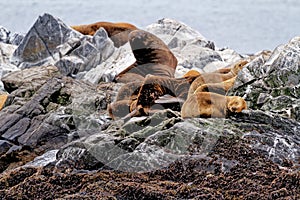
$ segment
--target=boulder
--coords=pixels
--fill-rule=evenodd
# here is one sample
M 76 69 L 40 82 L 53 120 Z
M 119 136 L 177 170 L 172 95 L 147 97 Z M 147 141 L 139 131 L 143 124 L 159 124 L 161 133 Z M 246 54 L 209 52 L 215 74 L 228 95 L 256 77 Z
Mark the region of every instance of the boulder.
M 115 76 L 121 72 L 126 68 L 134 63 L 136 60 L 131 50 L 129 43 L 126 44 L 116 49 L 112 55 L 104 62 L 94 68 L 83 74 L 82 79 L 90 82 L 94 84 L 97 84 L 101 82 L 111 82 L 114 78 Z M 78 75 L 78 78 L 80 78 L 80 75 Z
M 39 66 L 56 65 L 63 74 L 68 75 L 75 75 L 80 72 L 87 71 L 104 61 L 113 53 L 114 49 L 113 42 L 109 39 L 105 30 L 100 28 L 97 33 L 93 37 L 84 35 L 72 29 L 61 21 L 60 19 L 54 17 L 49 14 L 45 14 L 39 17 L 15 51 L 11 59 L 12 63 L 21 68 L 28 68 L 34 66 Z
M 249 108 L 267 111 L 298 120 L 300 120 L 300 75 L 300 37 L 294 37 L 288 44 L 277 47 L 272 54 L 271 57 L 266 60 L 263 55 L 259 56 L 250 63 L 240 72 L 233 88 L 229 93 L 229 95 L 235 95 L 244 97 L 248 103 Z
M 210 72 L 226 66 L 241 58 L 241 56 L 237 53 L 232 50 L 225 51 L 221 50 L 216 50 L 213 42 L 208 40 L 202 35 L 197 31 L 183 23 L 172 19 L 165 18 L 146 27 L 146 30 L 156 35 L 163 40 L 174 54 L 178 60 L 178 64 L 175 76 L 180 77 L 188 71 L 192 69 L 202 72 Z M 229 56 L 232 59 L 228 59 Z
M 0 42 L 3 43 L 10 44 L 18 46 L 21 42 L 24 37 L 23 35 L 16 33 L 11 33 L 11 31 L 10 31 L 4 27 L 0 26 Z
M 9 150 L 9 149 L 14 145 L 9 142 L 5 140 L 0 140 L 0 156 L 1 156 Z
M 16 47 L 16 46 L 13 45 L 0 42 L 0 93 L 4 92 L 5 91 L 4 86 L 1 80 L 1 79 L 4 75 L 9 73 L 15 71 L 19 70 L 18 67 L 10 63 L 10 60 L 9 60 L 14 51 L 15 51 Z M 1 27 L 0 29 L 1 31 Z

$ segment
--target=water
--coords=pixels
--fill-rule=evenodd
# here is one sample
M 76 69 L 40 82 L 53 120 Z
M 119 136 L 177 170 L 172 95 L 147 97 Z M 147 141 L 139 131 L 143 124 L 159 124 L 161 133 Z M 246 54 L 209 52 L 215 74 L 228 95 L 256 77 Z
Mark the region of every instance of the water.
M 234 49 L 241 53 L 251 53 L 266 49 L 272 50 L 277 46 L 288 42 L 291 38 L 300 34 L 300 0 L 249 0 L 245 1 L 239 0 L 163 0 L 136 0 L 114 1 L 92 0 L 79 1 L 69 0 L 61 1 L 63 0 L 1 0 L 0 5 L 1 10 L 0 15 L 0 24 L 12 31 L 26 33 L 40 14 L 47 12 L 61 19 L 66 23 L 70 25 L 85 24 L 100 21 L 124 21 L 132 23 L 142 28 L 164 17 L 172 18 L 181 21 L 197 30 L 208 39 L 214 41 L 218 47 L 229 47 Z

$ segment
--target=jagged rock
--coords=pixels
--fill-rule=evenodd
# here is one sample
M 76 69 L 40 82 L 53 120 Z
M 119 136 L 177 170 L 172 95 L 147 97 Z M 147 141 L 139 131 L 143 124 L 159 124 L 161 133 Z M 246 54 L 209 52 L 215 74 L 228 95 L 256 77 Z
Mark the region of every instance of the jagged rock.
M 146 30 L 156 35 L 163 40 L 174 54 L 178 60 L 178 64 L 175 76 L 180 77 L 188 71 L 194 69 L 199 71 L 210 72 L 220 68 L 224 67 L 241 58 L 242 57 L 232 50 L 234 52 L 222 51 L 216 51 L 215 46 L 213 42 L 208 40 L 197 31 L 188 26 L 181 22 L 170 19 L 165 18 L 160 20 L 156 23 L 154 23 L 146 27 Z
M 5 140 L 0 140 L 0 156 L 1 156 L 9 150 L 9 149 L 14 145 L 9 142 Z
M 183 23 L 172 19 L 164 18 L 155 23 L 154 23 L 146 27 L 146 30 L 154 34 L 160 38 L 167 44 L 170 49 L 180 48 L 181 49 L 183 48 L 190 43 L 198 43 L 199 46 L 214 49 L 214 44 L 210 41 L 209 41 L 197 31 L 195 30 Z
M 61 75 L 56 67 L 51 66 L 45 67 L 33 67 L 8 74 L 3 80 L 8 91 L 10 91 L 9 99 L 5 107 L 0 113 L 0 136 L 23 147 L 25 146 L 42 151 L 46 150 L 57 149 L 68 142 L 79 138 L 74 132 L 82 130 L 101 130 L 103 124 L 109 121 L 106 110 L 107 106 L 115 97 L 119 88 L 118 84 L 112 83 L 102 84 L 98 86 L 90 84 L 86 82 Z
M 24 37 L 23 35 L 16 33 L 11 33 L 11 31 L 10 31 L 4 27 L 0 26 L 0 42 L 8 44 L 10 44 L 18 46 L 20 44 Z
M 45 14 L 40 16 L 23 40 L 14 53 L 11 59 L 13 63 L 21 68 L 26 68 L 36 66 L 57 65 L 62 73 L 66 75 L 74 75 L 80 72 L 89 70 L 105 60 L 113 53 L 114 49 L 113 42 L 108 37 L 106 32 L 102 29 L 98 30 L 94 37 L 85 36 L 64 24 L 61 20 L 54 17 L 49 14 Z
M 15 65 L 11 64 L 9 60 L 14 51 L 15 51 L 16 47 L 16 46 L 9 44 L 7 44 L 0 42 L 0 92 L 3 91 L 1 92 L 5 91 L 4 88 L 4 86 L 1 80 L 1 78 L 6 74 L 15 71 L 19 70 Z
M 300 37 L 294 37 L 288 44 L 277 47 L 274 51 L 269 59 L 267 60 L 261 55 L 255 59 L 240 72 L 233 88 L 228 95 L 234 95 L 243 96 L 248 102 L 250 109 L 259 109 L 264 111 L 268 111 L 299 120 L 300 112 L 300 75 Z
M 82 79 L 86 80 L 92 83 L 97 84 L 100 82 L 104 81 L 105 82 L 109 82 L 113 80 L 116 75 L 126 68 L 131 65 L 136 61 L 134 56 L 131 50 L 129 43 L 122 46 L 115 50 L 111 57 L 110 56 L 107 60 L 96 67 L 83 74 Z M 80 77 L 80 75 L 77 76 Z
M 142 162 L 140 166 L 134 165 L 130 168 L 124 168 L 124 166 L 117 164 L 119 159 L 122 159 L 128 156 L 128 151 L 135 149 L 144 140 L 149 136 L 160 130 L 166 129 L 171 126 L 179 120 L 174 119 L 179 115 L 175 113 L 167 110 L 155 114 L 149 118 L 142 118 L 127 122 L 121 120 L 112 123 L 108 128 L 103 131 L 94 129 L 93 135 L 82 133 L 81 134 L 80 140 L 74 142 L 69 144 L 59 151 L 57 166 L 62 167 L 75 167 L 79 169 L 94 169 L 105 166 L 115 169 L 119 166 L 119 170 L 138 171 L 145 171 L 145 167 L 149 165 L 154 169 L 156 165 L 152 166 L 153 162 L 159 164 L 157 157 L 151 157 L 152 163 Z M 135 161 L 136 159 L 145 159 L 141 157 L 151 156 L 150 153 L 153 149 L 149 148 L 149 155 L 145 152 L 137 153 Z M 129 147 L 124 145 L 124 144 L 128 143 L 134 146 Z M 162 165 L 166 165 L 165 161 Z M 124 139 L 123 137 L 127 135 Z M 174 161 L 173 157 L 172 161 Z

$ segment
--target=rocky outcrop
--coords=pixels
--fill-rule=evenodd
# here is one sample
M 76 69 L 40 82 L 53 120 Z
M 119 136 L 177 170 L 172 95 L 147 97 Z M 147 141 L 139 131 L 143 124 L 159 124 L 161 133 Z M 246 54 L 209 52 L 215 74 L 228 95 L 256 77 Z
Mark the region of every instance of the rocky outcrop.
M 20 44 L 12 56 L 12 62 L 20 68 L 26 68 L 34 66 L 39 66 L 56 65 L 64 75 L 76 75 L 77 73 L 87 71 L 96 66 L 108 58 L 113 53 L 114 49 L 113 43 L 108 37 L 106 32 L 104 29 L 100 29 L 93 37 L 89 36 L 85 36 L 67 26 L 60 20 L 48 14 L 39 17 Z
M 6 107 L 0 112 L 0 132 L 1 138 L 13 144 L 13 148 L 19 147 L 21 152 L 25 147 L 33 149 L 38 149 L 39 154 L 47 150 L 51 150 L 59 148 L 74 138 L 73 131 L 87 128 L 92 129 L 92 127 L 99 129 L 103 123 L 107 121 L 105 114 L 105 110 L 101 113 L 102 107 L 106 106 L 110 98 L 114 98 L 113 84 L 99 87 L 94 86 L 82 81 L 63 76 L 56 67 L 52 66 L 46 67 L 34 67 L 9 74 L 3 78 L 3 80 L 6 90 L 10 92 L 9 98 L 6 103 Z M 2 152 L 3 159 L 11 156 L 12 151 L 9 148 L 6 152 Z
M 84 36 L 68 27 L 60 20 L 48 14 L 44 14 L 36 22 L 18 46 L 10 44 L 10 32 L 0 28 L 0 67 L 3 94 L 6 99 L 0 114 L 0 199 L 22 198 L 27 199 L 37 198 L 76 199 L 92 198 L 105 199 L 193 199 L 273 199 L 277 198 L 298 199 L 300 194 L 299 171 L 300 167 L 299 136 L 300 131 L 299 110 L 299 66 L 300 60 L 299 37 L 294 38 L 287 44 L 279 47 L 273 52 L 264 51 L 246 57 L 250 61 L 240 73 L 230 94 L 244 97 L 247 101 L 249 109 L 237 115 L 231 115 L 224 119 L 181 118 L 180 113 L 168 109 L 160 111 L 150 116 L 113 121 L 108 117 L 107 105 L 114 100 L 119 89 L 123 85 L 110 82 L 117 73 L 132 64 L 135 60 L 128 44 L 116 49 L 104 30 L 100 29 L 94 36 Z M 210 71 L 224 67 L 243 57 L 231 49 L 217 49 L 213 43 L 183 23 L 168 19 L 163 19 L 145 28 L 149 31 L 162 38 L 179 60 L 176 77 L 191 69 Z
M 229 95 L 236 95 L 244 97 L 248 102 L 250 109 L 258 109 L 263 111 L 267 111 L 298 120 L 300 120 L 300 76 L 300 37 L 295 37 L 287 44 L 276 48 L 269 59 L 267 60 L 261 55 L 248 65 L 240 72 L 233 88 Z

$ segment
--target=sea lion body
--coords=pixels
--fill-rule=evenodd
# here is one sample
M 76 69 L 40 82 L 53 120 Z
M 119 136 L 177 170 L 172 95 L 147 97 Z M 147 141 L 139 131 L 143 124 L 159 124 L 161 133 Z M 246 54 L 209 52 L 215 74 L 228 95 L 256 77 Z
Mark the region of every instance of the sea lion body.
M 105 29 L 108 35 L 112 40 L 113 41 L 115 46 L 119 47 L 123 45 L 128 42 L 129 38 L 128 36 L 131 31 L 139 29 L 137 27 L 129 23 L 119 22 L 121 23 L 101 22 L 96 22 L 96 23 L 84 25 L 71 26 L 71 28 L 72 28 L 81 33 L 85 35 L 94 35 L 98 29 L 102 28 L 101 27 Z
M 208 92 L 199 92 L 190 96 L 185 102 L 182 107 L 181 112 L 181 117 L 184 118 L 199 117 L 203 117 L 207 118 L 208 117 L 221 118 L 225 117 L 230 113 L 236 113 L 240 112 L 245 109 L 247 109 L 246 101 L 242 98 L 237 96 L 226 96 L 214 93 Z
M 115 82 L 124 82 L 123 79 L 128 80 L 132 74 L 136 74 L 144 77 L 150 74 L 153 75 L 167 77 L 174 77 L 175 72 L 177 65 L 177 60 L 176 58 L 163 41 L 154 35 L 146 31 L 140 30 L 134 30 L 129 35 L 129 42 L 136 61 L 134 64 L 128 67 L 117 75 L 115 78 Z M 128 78 L 123 78 L 127 76 Z
M 8 95 L 6 94 L 0 94 L 0 109 L 1 111 L 4 106 L 8 98 Z
M 223 82 L 228 80 L 234 78 L 243 67 L 244 66 L 249 62 L 245 60 L 241 60 L 236 63 L 231 67 L 229 72 L 225 73 L 224 74 L 225 71 L 216 72 L 210 73 L 204 73 L 200 75 L 194 80 L 189 89 L 188 95 L 190 96 L 190 95 L 194 94 L 197 89 L 203 85 L 206 84 L 210 86 L 209 88 L 212 88 L 212 92 L 215 83 L 220 83 L 222 84 Z M 229 82 L 228 81 L 227 86 L 229 86 Z M 216 85 L 220 86 L 220 84 L 218 84 Z M 221 87 L 217 88 L 220 89 Z

